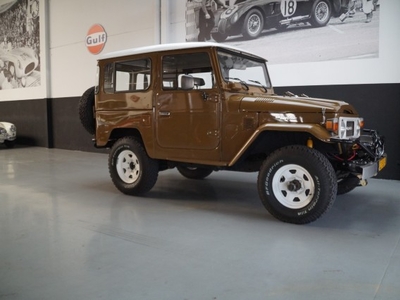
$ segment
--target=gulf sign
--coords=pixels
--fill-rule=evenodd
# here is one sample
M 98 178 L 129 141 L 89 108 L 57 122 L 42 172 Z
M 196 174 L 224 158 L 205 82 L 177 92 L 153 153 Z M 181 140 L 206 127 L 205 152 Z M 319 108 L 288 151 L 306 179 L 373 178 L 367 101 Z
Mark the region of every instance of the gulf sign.
M 107 39 L 107 35 L 104 28 L 99 24 L 94 24 L 89 30 L 87 34 L 85 43 L 87 48 L 89 52 L 95 55 L 100 53 L 103 49 L 106 43 Z

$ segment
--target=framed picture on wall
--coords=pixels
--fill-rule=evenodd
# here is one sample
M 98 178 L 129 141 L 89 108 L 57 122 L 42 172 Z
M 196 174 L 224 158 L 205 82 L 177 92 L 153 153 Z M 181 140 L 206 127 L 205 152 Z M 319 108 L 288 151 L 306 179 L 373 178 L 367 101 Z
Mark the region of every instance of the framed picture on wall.
M 0 95 L 2 100 L 18 100 L 40 98 L 46 98 L 46 63 L 45 30 L 45 0 L 0 0 Z
M 208 41 L 224 43 L 242 48 L 268 58 L 270 64 L 280 64 L 373 58 L 379 58 L 379 42 L 380 4 L 378 0 L 233 0 L 186 0 L 186 41 Z

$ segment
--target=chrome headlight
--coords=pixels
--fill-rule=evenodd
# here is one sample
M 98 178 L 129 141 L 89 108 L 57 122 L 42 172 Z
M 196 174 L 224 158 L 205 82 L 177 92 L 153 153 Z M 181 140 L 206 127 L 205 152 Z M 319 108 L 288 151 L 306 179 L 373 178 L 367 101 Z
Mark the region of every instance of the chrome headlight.
M 333 137 L 341 139 L 355 139 L 360 137 L 362 128 L 364 127 L 364 122 L 362 118 L 340 117 L 338 118 L 328 119 L 325 124 L 326 129 L 331 132 Z

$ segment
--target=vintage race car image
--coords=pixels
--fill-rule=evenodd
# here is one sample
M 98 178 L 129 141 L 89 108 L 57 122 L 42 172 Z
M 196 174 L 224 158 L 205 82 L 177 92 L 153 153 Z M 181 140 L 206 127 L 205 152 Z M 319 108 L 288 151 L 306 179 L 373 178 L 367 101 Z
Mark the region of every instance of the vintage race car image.
M 22 48 L 17 48 L 10 51 L 0 51 L 0 61 L 2 61 L 6 67 L 8 71 L 15 80 L 20 80 L 22 86 L 25 87 L 26 85 L 26 77 L 30 75 L 39 65 L 39 60 L 38 56 L 33 49 L 24 47 Z
M 16 138 L 16 127 L 14 124 L 7 122 L 0 122 L 0 143 L 4 143 L 6 147 L 11 148 L 14 146 Z
M 227 9 L 220 9 L 216 14 L 216 24 L 212 31 L 212 35 L 213 39 L 219 42 L 224 41 L 227 37 L 235 35 L 242 35 L 247 39 L 253 39 L 258 37 L 264 29 L 268 29 L 275 28 L 279 30 L 286 29 L 290 24 L 305 23 L 309 23 L 315 27 L 325 26 L 329 21 L 332 16 L 339 17 L 342 10 L 342 0 L 284 0 L 280 1 L 272 0 L 238 0 L 235 4 Z

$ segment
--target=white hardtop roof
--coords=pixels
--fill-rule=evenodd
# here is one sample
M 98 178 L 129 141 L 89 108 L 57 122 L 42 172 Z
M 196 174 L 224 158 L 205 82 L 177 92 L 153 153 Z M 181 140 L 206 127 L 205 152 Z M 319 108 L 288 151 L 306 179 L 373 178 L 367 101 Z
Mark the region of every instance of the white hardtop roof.
M 100 57 L 99 60 L 125 56 L 141 54 L 172 50 L 187 49 L 199 48 L 208 47 L 216 47 L 233 51 L 246 54 L 261 59 L 266 60 L 266 59 L 254 54 L 235 47 L 217 43 L 209 42 L 186 42 L 184 43 L 179 43 L 161 44 L 129 49 L 107 53 Z

